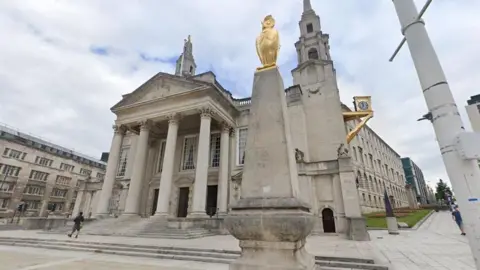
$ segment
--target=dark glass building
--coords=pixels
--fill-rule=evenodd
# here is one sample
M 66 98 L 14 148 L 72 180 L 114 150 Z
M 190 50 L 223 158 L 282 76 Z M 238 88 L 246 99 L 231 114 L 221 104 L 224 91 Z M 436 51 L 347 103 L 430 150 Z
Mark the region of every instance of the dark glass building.
M 413 188 L 415 192 L 417 201 L 422 204 L 434 203 L 429 201 L 428 196 L 427 188 L 423 173 L 421 170 L 410 158 L 406 157 L 401 159 L 404 171 L 407 184 L 410 184 Z

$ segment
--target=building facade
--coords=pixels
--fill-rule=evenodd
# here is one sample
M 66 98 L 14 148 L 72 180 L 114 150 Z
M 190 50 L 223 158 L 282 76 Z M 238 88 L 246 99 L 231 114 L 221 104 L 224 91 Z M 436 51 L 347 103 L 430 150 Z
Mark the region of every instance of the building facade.
M 27 204 L 27 210 L 24 216 L 45 216 L 49 213 L 60 215 L 68 215 L 74 210 L 76 201 L 86 201 L 82 194 L 79 198 L 79 190 L 85 187 L 86 182 L 102 182 L 105 174 L 106 164 L 102 162 L 65 148 L 16 130 L 5 125 L 0 125 L 0 217 L 11 217 L 19 204 L 23 202 Z M 89 206 L 85 210 L 94 205 L 88 202 Z
M 480 95 L 475 95 L 470 98 L 467 102 L 466 110 L 473 130 L 475 132 L 480 132 Z
M 117 115 L 105 178 L 94 214 L 99 218 L 111 215 L 153 217 L 165 217 L 178 223 L 180 219 L 209 220 L 209 216 L 220 219 L 228 213 L 230 204 L 240 198 L 243 166 L 249 119 L 250 98 L 236 99 L 218 82 L 212 72 L 197 74 L 192 42 L 189 37 L 185 42 L 183 52 L 178 60 L 175 75 L 159 73 L 130 94 L 125 95 L 111 110 Z M 402 196 L 405 182 L 400 174 L 401 170 L 399 156 L 369 129 L 363 131 L 353 146 L 366 149 L 361 153 L 363 163 L 355 158 L 353 164 L 349 148 L 344 146 L 352 123 L 345 124 L 342 113 L 349 109 L 341 104 L 329 47 L 329 36 L 321 31 L 320 19 L 306 0 L 300 24 L 300 39 L 295 45 L 298 56 L 298 65 L 292 72 L 294 86 L 285 89 L 292 137 L 297 164 L 302 198 L 311 204 L 313 213 L 319 218 L 317 232 L 345 232 L 351 219 L 357 211 L 360 218 L 360 193 L 370 196 L 372 201 L 362 200 L 362 208 L 366 211 L 380 210 L 383 206 L 379 202 L 385 187 L 395 200 L 395 206 L 406 206 L 407 202 Z M 377 171 L 367 163 L 370 156 L 381 163 L 381 169 Z M 363 177 L 357 190 L 356 170 Z
M 350 144 L 354 166 L 358 182 L 361 206 L 363 213 L 384 211 L 385 207 L 384 200 L 384 192 L 386 188 L 393 208 L 409 207 L 408 195 L 406 188 L 406 182 L 404 174 L 400 155 L 394 150 L 380 137 L 369 127 L 365 126 Z M 348 123 L 347 127 L 350 132 L 354 128 L 353 123 Z
M 410 158 L 406 157 L 407 158 L 402 158 L 403 169 L 406 177 L 407 184 L 411 185 L 416 195 L 417 202 L 421 204 L 427 204 L 432 203 L 429 198 L 428 193 L 426 182 L 422 171 Z

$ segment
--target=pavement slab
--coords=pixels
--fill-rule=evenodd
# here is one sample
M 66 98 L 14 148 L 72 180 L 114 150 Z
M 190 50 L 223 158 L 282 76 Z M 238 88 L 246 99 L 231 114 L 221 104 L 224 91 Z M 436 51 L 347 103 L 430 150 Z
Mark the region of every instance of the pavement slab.
M 307 250 L 312 254 L 320 256 L 336 256 L 372 259 L 379 265 L 387 265 L 393 270 L 476 270 L 467 239 L 461 235 L 456 224 L 452 221 L 450 212 L 439 212 L 433 214 L 416 230 L 401 230 L 399 235 L 389 235 L 387 231 L 378 230 L 370 231 L 372 241 L 364 242 L 353 242 L 336 235 L 328 236 L 312 236 L 307 239 Z M 210 249 L 239 251 L 238 240 L 228 235 L 214 236 L 190 240 L 123 237 L 82 235 L 73 241 L 86 242 L 121 243 L 133 245 L 149 245 L 167 247 L 184 247 Z M 118 256 L 108 255 L 91 254 L 92 257 L 70 261 L 73 255 L 68 256 L 65 254 L 56 260 L 68 260 L 58 266 L 51 265 L 51 268 L 37 268 L 42 269 L 109 269 L 104 267 L 106 258 L 114 257 L 123 258 Z M 22 269 L 37 264 L 48 263 L 44 257 L 33 254 L 28 256 L 28 260 L 17 254 L 4 255 L 3 249 L 25 249 L 18 247 L 0 247 L 2 248 L 0 255 L 0 270 L 7 269 Z M 41 234 L 36 231 L 0 231 L 0 237 L 70 240 L 67 236 L 51 234 Z M 172 261 L 166 267 L 178 267 L 170 269 L 203 269 L 201 268 L 193 268 L 186 262 Z M 206 269 L 214 270 L 221 269 L 228 269 L 228 265 L 216 264 L 210 264 Z M 130 269 L 121 265 L 117 266 L 113 263 L 119 263 L 117 259 L 106 264 L 111 264 L 111 269 Z M 138 262 L 160 263 L 167 260 L 144 259 Z M 125 258 L 125 266 L 132 262 L 133 258 Z M 151 265 L 146 264 L 143 268 L 134 269 L 153 269 Z M 50 251 L 42 253 L 46 255 L 53 253 L 57 256 L 57 251 Z M 198 267 L 206 267 L 204 264 L 190 262 Z M 11 258 L 8 264 L 3 264 L 5 257 Z M 92 268 L 81 268 L 90 263 Z M 152 265 L 158 269 L 158 265 Z M 11 268 L 2 268 L 7 266 Z

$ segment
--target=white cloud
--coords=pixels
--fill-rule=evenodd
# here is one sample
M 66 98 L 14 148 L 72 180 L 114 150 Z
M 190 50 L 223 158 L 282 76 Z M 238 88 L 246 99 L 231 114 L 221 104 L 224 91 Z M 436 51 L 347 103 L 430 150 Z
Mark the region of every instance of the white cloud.
M 299 35 L 298 24 L 302 7 L 301 0 L 229 0 L 125 1 L 111 0 L 97 1 L 25 0 L 0 2 L 0 121 L 48 138 L 62 145 L 72 147 L 89 155 L 98 156 L 101 151 L 108 151 L 112 133 L 110 127 L 115 117 L 108 109 L 119 100 L 122 94 L 128 93 L 159 71 L 172 72 L 174 68 L 170 60 L 181 52 L 183 40 L 188 34 L 192 35 L 195 56 L 200 72 L 213 68 L 218 78 L 236 96 L 249 96 L 253 72 L 258 63 L 253 44 L 263 17 L 271 13 L 276 17 L 282 40 L 280 63 L 287 85 L 291 83 L 290 70 L 295 67 L 296 55 L 294 45 Z M 363 1 L 349 0 L 339 1 L 317 0 L 312 3 L 321 18 L 323 31 L 330 34 L 332 55 L 337 71 L 342 100 L 350 105 L 352 95 L 371 94 L 377 114 L 370 124 L 401 156 L 410 156 L 423 169 L 428 180 L 433 181 L 440 177 L 447 179 L 431 125 L 427 122 L 416 122 L 427 110 L 407 47 L 405 46 L 392 64 L 387 61 L 401 39 L 400 28 L 392 1 Z M 480 2 L 472 0 L 456 1 L 434 1 L 426 16 L 427 27 L 463 116 L 464 122 L 468 122 L 463 108 L 467 97 L 479 93 L 473 86 L 479 85 L 480 57 L 478 52 L 480 20 L 476 12 L 480 7 Z M 166 60 L 162 62 L 147 62 L 141 60 L 140 54 Z M 93 48 L 105 48 L 110 55 L 102 56 L 89 52 Z

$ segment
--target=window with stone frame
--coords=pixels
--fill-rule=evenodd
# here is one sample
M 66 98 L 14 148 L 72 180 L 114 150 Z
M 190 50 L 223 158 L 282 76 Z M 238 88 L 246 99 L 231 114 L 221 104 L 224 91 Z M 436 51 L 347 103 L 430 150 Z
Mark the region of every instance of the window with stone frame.
M 5 182 L 1 184 L 0 185 L 0 191 L 7 192 L 13 192 L 13 191 L 15 187 L 15 183 L 9 182 L 5 183 Z
M 62 189 L 54 188 L 52 191 L 51 196 L 56 197 L 62 197 L 62 198 L 66 197 L 68 190 L 66 189 Z
M 0 209 L 4 209 L 8 208 L 8 207 L 10 203 L 10 199 L 4 198 L 5 199 L 0 199 Z
M 60 169 L 63 170 L 72 172 L 74 170 L 74 166 L 69 164 L 63 163 L 60 164 Z
M 2 174 L 4 175 L 18 177 L 19 173 L 21 169 L 20 167 L 9 165 L 4 164 L 0 163 L 0 174 Z
M 157 166 L 157 172 L 162 172 L 164 159 L 165 152 L 166 146 L 166 140 L 162 140 L 160 143 L 159 150 L 159 154 Z
M 248 128 L 242 128 L 238 129 L 237 147 L 238 151 L 237 158 L 237 163 L 238 165 L 242 165 L 244 164 L 247 136 L 248 132 Z
M 119 157 L 119 163 L 118 167 L 117 174 L 118 177 L 122 177 L 125 176 L 126 169 L 128 160 L 128 157 L 129 147 L 125 147 L 121 149 Z
M 360 158 L 360 159 L 363 165 L 365 163 L 364 158 L 363 151 L 362 147 L 358 147 L 358 151 Z
M 53 162 L 53 160 L 43 157 L 41 157 L 37 156 L 35 160 L 35 163 L 40 165 L 45 166 L 51 167 Z
M 25 201 L 25 203 L 27 206 L 27 210 L 36 210 L 40 209 L 41 205 L 41 201 L 35 200 L 37 201 Z
M 62 175 L 57 175 L 56 182 L 56 184 L 60 185 L 69 186 L 72 179 L 71 177 L 61 176 Z
M 312 33 L 313 31 L 313 24 L 311 23 L 307 24 L 306 27 L 307 33 Z
M 308 59 L 313 60 L 317 60 L 319 59 L 319 55 L 317 49 L 315 48 L 310 48 L 308 51 Z
M 98 172 L 97 171 L 96 178 L 100 180 L 104 180 L 105 174 L 103 173 Z
M 197 137 L 198 136 L 195 135 L 191 136 L 186 136 L 184 139 L 183 149 L 182 154 L 182 170 L 191 170 L 195 169 L 195 160 L 197 144 Z
M 210 145 L 209 150 L 210 148 L 209 159 L 209 163 L 210 167 L 219 167 L 220 163 L 220 148 L 221 134 L 219 133 L 212 133 L 210 136 Z
M 13 149 L 7 148 L 5 148 L 3 155 L 15 159 L 24 160 L 26 156 L 26 153 Z
M 40 196 L 44 195 L 45 191 L 45 187 L 32 185 L 27 185 L 24 190 L 24 194 L 34 195 L 38 195 Z
M 50 173 L 47 173 L 35 170 L 31 170 L 31 172 L 29 178 L 30 179 L 41 181 L 47 181 L 49 174 Z
M 88 176 L 91 176 L 92 172 L 93 171 L 88 169 L 82 168 L 80 170 L 80 174 Z

